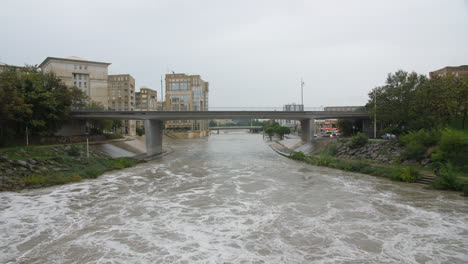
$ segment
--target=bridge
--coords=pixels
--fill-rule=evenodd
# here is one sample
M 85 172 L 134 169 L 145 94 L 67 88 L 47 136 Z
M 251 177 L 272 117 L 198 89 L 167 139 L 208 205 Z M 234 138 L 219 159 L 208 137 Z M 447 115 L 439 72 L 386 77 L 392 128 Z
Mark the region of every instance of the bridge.
M 164 125 L 164 121 L 171 120 L 197 120 L 230 119 L 268 119 L 291 120 L 297 120 L 301 122 L 302 137 L 302 141 L 309 142 L 313 140 L 315 119 L 368 119 L 370 115 L 366 112 L 319 111 L 111 111 L 81 110 L 71 112 L 72 117 L 76 119 L 89 120 L 105 119 L 110 120 L 144 120 L 147 152 L 148 155 L 154 155 L 162 152 L 162 146 Z

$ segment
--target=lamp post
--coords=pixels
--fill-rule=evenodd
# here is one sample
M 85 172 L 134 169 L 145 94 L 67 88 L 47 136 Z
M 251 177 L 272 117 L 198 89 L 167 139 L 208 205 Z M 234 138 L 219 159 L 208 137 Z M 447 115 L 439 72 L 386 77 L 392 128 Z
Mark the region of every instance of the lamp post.
M 376 120 L 377 111 L 376 113 L 377 109 L 377 99 L 376 94 L 377 90 L 375 90 L 374 93 L 374 138 L 378 138 L 376 137 L 377 133 L 376 128 L 377 130 L 376 122 L 377 118 Z
M 86 140 L 86 150 L 87 154 L 86 155 L 89 162 L 89 141 L 88 137 L 89 133 L 89 128 L 87 125 L 85 130 Z

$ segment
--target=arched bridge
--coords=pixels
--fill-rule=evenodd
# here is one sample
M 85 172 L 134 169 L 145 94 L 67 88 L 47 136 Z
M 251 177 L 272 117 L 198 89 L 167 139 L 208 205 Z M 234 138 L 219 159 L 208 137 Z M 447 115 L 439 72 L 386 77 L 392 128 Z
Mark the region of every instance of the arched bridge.
M 164 121 L 169 120 L 199 120 L 222 119 L 268 119 L 291 120 L 297 120 L 301 122 L 302 136 L 302 141 L 309 142 L 313 140 L 315 119 L 369 119 L 368 112 L 352 112 L 330 111 L 98 111 L 87 110 L 83 111 L 72 111 L 72 117 L 76 119 L 86 119 L 93 120 L 97 119 L 120 120 L 145 120 L 145 129 L 147 152 L 148 155 L 154 155 L 162 152 L 162 142 L 164 125 Z

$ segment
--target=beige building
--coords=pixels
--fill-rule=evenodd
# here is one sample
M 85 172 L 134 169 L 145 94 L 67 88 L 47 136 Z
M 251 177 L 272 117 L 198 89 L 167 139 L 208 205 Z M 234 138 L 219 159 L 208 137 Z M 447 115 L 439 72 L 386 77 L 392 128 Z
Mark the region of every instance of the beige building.
M 464 78 L 468 78 L 468 65 L 463 65 L 459 66 L 448 66 L 444 68 L 434 71 L 429 73 L 430 78 L 434 78 L 438 76 L 442 76 L 453 75 L 457 77 Z
M 118 74 L 116 75 L 108 75 L 108 85 L 109 103 L 109 107 L 111 110 L 122 111 L 135 111 L 135 79 L 129 74 Z M 122 126 L 118 132 L 122 134 L 135 135 L 136 133 L 136 125 L 134 120 L 122 120 Z
M 0 72 L 10 71 L 19 73 L 24 67 L 10 65 L 3 63 L 0 62 Z
M 77 57 L 60 58 L 52 57 L 48 57 L 38 66 L 45 72 L 52 72 L 68 86 L 75 86 L 79 88 L 93 101 L 100 103 L 106 108 L 109 106 L 108 101 L 108 66 L 112 63 L 90 61 Z
M 209 83 L 201 79 L 200 75 L 172 74 L 166 74 L 165 82 L 166 80 L 166 103 L 165 107 L 166 111 L 208 111 L 208 102 Z M 166 129 L 184 131 L 199 132 L 198 134 L 201 136 L 207 135 L 208 123 L 206 120 L 175 120 L 175 121 L 166 121 Z
M 157 91 L 147 88 L 140 88 L 140 92 L 136 92 L 136 109 L 139 111 L 157 111 L 158 109 L 157 95 Z
M 129 74 L 119 74 L 117 75 L 108 75 L 108 82 L 109 104 L 109 108 L 113 110 L 122 111 L 133 111 L 135 108 L 135 79 Z

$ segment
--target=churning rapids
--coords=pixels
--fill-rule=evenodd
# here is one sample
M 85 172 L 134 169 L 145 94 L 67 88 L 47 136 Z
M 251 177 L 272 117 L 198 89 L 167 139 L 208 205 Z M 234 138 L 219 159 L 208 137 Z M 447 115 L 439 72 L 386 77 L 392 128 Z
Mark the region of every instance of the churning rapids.
M 0 193 L 0 263 L 468 263 L 468 200 L 457 193 L 426 190 L 416 184 L 405 184 L 365 175 L 312 166 L 285 158 L 272 151 L 262 139 L 261 135 L 242 133 L 227 133 L 200 139 L 182 140 L 167 142 L 174 152 L 162 158 L 125 170 L 108 173 L 94 180 L 43 189 L 23 191 L 19 193 Z

